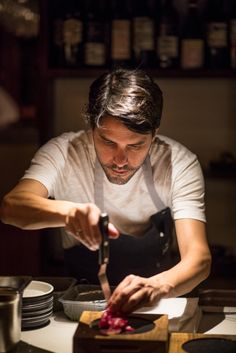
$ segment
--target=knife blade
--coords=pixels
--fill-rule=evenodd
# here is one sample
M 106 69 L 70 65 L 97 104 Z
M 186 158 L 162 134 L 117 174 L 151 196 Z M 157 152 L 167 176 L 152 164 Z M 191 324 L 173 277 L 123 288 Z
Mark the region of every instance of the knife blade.
M 109 263 L 109 243 L 108 228 L 109 218 L 107 214 L 108 213 L 102 213 L 99 220 L 99 226 L 102 237 L 102 241 L 100 246 L 99 249 L 99 263 L 100 267 L 99 269 L 98 276 L 103 293 L 106 300 L 107 301 L 109 300 L 111 293 L 111 291 L 106 272 L 108 263 Z

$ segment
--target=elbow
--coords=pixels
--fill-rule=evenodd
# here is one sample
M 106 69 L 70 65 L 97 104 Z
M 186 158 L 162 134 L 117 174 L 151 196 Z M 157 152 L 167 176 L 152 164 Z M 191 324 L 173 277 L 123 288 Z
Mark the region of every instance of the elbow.
M 2 223 L 11 225 L 15 226 L 19 228 L 23 228 L 20 226 L 22 225 L 16 224 L 16 211 L 14 207 L 14 201 L 10 193 L 6 195 L 5 195 L 2 200 L 0 206 L 0 219 Z
M 2 200 L 0 206 L 0 219 L 2 222 L 3 223 L 7 224 L 8 222 L 8 215 L 9 211 L 8 213 L 9 206 L 8 206 L 9 204 L 7 194 Z
M 202 269 L 201 274 L 202 272 L 202 281 L 206 279 L 207 279 L 211 272 L 212 260 L 212 258 L 210 253 L 211 252 L 207 253 L 202 261 L 202 266 L 201 264 Z

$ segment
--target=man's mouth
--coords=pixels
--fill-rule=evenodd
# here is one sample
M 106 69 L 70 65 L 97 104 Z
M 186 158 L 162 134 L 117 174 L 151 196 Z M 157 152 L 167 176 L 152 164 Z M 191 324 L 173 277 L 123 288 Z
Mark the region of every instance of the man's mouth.
M 130 170 L 124 169 L 115 169 L 111 168 L 111 171 L 115 174 L 120 175 L 124 175 L 130 172 L 128 171 Z

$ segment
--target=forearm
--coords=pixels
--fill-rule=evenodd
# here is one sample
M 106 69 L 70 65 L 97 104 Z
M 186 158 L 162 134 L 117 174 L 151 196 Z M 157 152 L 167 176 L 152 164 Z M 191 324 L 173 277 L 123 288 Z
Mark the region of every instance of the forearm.
M 58 227 L 65 226 L 66 216 L 70 208 L 72 208 L 74 204 L 70 202 L 57 200 L 51 200 L 37 195 L 30 192 L 20 191 L 11 195 L 11 193 L 4 198 L 1 207 L 1 211 L 0 215 L 3 223 L 10 224 L 23 229 L 36 229 L 52 227 Z
M 193 259 L 192 256 L 187 257 L 182 260 L 176 265 L 170 269 L 159 274 L 153 277 L 157 282 L 158 286 L 163 289 L 163 297 L 176 297 L 185 294 L 189 292 L 205 279 L 208 277 L 210 271 L 211 259 L 210 255 L 207 251 L 204 255 L 203 253 L 202 256 L 196 259 Z

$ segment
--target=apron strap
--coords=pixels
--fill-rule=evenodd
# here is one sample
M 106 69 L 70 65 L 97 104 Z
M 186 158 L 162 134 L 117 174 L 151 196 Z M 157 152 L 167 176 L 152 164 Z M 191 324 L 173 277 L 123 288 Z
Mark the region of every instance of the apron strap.
M 101 212 L 105 212 L 104 207 L 104 195 L 103 188 L 104 190 L 103 183 L 103 170 L 98 160 L 98 158 L 96 158 L 95 164 L 94 183 L 94 194 L 95 204 L 100 208 Z
M 153 202 L 157 209 L 157 210 L 161 210 L 165 208 L 166 208 L 166 206 L 161 199 L 158 194 L 155 188 L 154 182 L 153 180 L 153 176 L 151 164 L 149 156 L 147 156 L 142 166 L 143 171 L 146 185 L 150 196 Z

